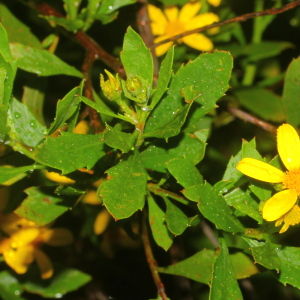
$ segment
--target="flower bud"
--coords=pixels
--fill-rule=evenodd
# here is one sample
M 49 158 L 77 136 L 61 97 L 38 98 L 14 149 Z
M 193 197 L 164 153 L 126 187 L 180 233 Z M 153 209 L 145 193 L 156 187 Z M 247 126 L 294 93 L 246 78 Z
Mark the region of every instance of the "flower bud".
M 138 76 L 135 76 L 130 78 L 124 83 L 122 80 L 123 89 L 125 96 L 130 99 L 136 102 L 140 103 L 144 103 L 147 101 L 148 97 L 148 80 L 145 80 Z
M 104 77 L 101 73 L 100 76 L 100 85 L 102 89 L 104 96 L 110 100 L 111 101 L 113 101 L 119 98 L 121 98 L 120 97 L 122 90 L 122 89 L 119 78 L 118 79 L 118 74 L 114 77 L 109 71 L 105 70 L 105 72 L 108 76 L 108 80 L 104 81 Z

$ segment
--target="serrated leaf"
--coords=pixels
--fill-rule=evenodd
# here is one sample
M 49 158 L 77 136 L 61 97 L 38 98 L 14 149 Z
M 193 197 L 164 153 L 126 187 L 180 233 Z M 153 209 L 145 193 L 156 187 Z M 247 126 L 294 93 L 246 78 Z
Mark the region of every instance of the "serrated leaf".
M 123 49 L 121 53 L 121 60 L 125 69 L 127 77 L 130 78 L 135 76 L 139 76 L 145 80 L 148 80 L 149 88 L 153 87 L 152 86 L 153 74 L 153 61 L 152 56 L 149 49 L 145 45 L 141 37 L 130 27 L 129 27 L 124 37 Z
M 288 123 L 297 128 L 300 124 L 299 113 L 300 107 L 299 100 L 298 96 L 300 92 L 299 80 L 300 82 L 300 57 L 292 61 L 288 67 L 285 77 L 285 81 L 283 91 L 282 100 L 283 104 L 286 114 L 287 123 Z
M 28 46 L 18 43 L 11 43 L 10 48 L 13 58 L 17 60 L 17 64 L 19 68 L 28 72 L 36 74 L 40 76 L 63 75 L 67 75 L 82 78 L 83 74 L 73 67 L 69 65 L 53 54 L 48 51 Z
M 153 237 L 156 243 L 166 251 L 169 249 L 173 242 L 174 235 L 173 237 L 172 233 L 168 230 L 166 223 L 165 225 L 165 214 L 163 210 L 158 206 L 154 199 L 150 196 L 148 196 L 149 217 L 149 221 Z
M 263 88 L 253 87 L 251 88 L 246 88 L 235 90 L 234 93 L 237 97 L 240 103 L 249 110 L 261 118 L 265 120 L 276 122 L 283 122 L 285 119 L 285 114 L 282 102 L 280 97 L 272 92 Z
M 59 271 L 55 271 L 54 275 L 51 279 L 47 280 L 47 284 L 45 284 L 45 280 L 36 280 L 38 279 L 33 280 L 27 279 L 23 285 L 24 289 L 25 289 L 31 293 L 38 294 L 46 298 L 60 298 L 67 293 L 76 290 L 87 283 L 91 280 L 91 276 L 76 269 L 67 268 Z
M 185 189 L 191 186 L 203 183 L 203 178 L 199 171 L 198 170 L 194 165 L 194 164 L 187 159 L 181 158 L 176 158 L 166 162 L 166 166 L 169 172 L 174 176 L 178 183 L 182 185 Z
M 216 254 L 216 256 L 213 269 L 212 280 L 209 298 L 211 300 L 216 300 L 220 299 L 221 300 L 225 299 L 242 300 L 243 298 L 242 294 L 239 287 L 230 258 L 227 246 L 225 242 L 224 238 L 219 238 L 219 248 Z
M 26 299 L 20 296 L 23 291 L 22 285 L 18 282 L 18 281 L 12 274 L 7 271 L 3 271 L 1 272 L 0 273 L 0 293 L 1 299 L 6 300 L 24 300 Z
M 113 148 L 119 149 L 124 153 L 126 153 L 133 149 L 136 137 L 131 134 L 127 134 L 107 125 L 106 129 L 103 133 L 103 141 L 108 145 Z
M 150 137 L 163 138 L 167 140 L 171 137 L 179 134 L 182 127 L 186 119 L 186 117 L 191 107 L 192 103 L 193 102 L 190 103 L 185 105 L 180 109 L 175 112 L 174 113 L 173 117 L 169 119 L 167 123 L 162 124 L 162 126 L 153 131 L 143 134 L 143 137 Z
M 32 47 L 41 48 L 41 44 L 37 37 L 30 31 L 29 27 L 20 21 L 20 19 L 16 18 L 5 5 L 1 4 L 0 3 L 0 8 L 1 22 L 7 31 L 9 42 L 17 42 L 19 43 L 28 45 Z
M 43 226 L 48 224 L 56 219 L 61 215 L 73 207 L 73 206 L 77 200 L 77 198 L 64 197 L 64 198 L 54 194 L 54 188 L 38 187 L 32 187 L 25 190 L 25 192 L 28 196 L 15 211 L 16 214 L 28 220 L 35 222 L 37 226 Z
M 32 170 L 42 168 L 42 166 L 32 165 L 28 165 L 30 166 L 16 167 L 12 168 L 4 167 L 0 167 L 0 184 L 1 184 L 19 175 Z
M 10 105 L 8 114 L 8 118 L 9 122 L 8 122 L 10 129 L 10 136 L 17 139 L 22 142 L 26 145 L 30 147 L 34 147 L 38 145 L 44 138 L 46 128 L 37 121 L 37 120 L 26 105 L 13 98 Z
M 200 118 L 215 107 L 215 104 L 218 99 L 223 96 L 228 87 L 228 83 L 230 78 L 232 66 L 232 59 L 229 53 L 216 51 L 213 53 L 208 53 L 202 54 L 196 59 L 181 67 L 178 71 L 172 78 L 166 97 L 163 98 L 151 113 L 145 128 L 145 133 L 152 132 L 161 127 L 171 119 L 172 119 L 174 112 L 183 107 L 183 102 L 181 92 L 182 89 L 192 86 L 194 90 L 198 91 L 202 94 L 195 100 L 197 108 L 198 118 Z M 203 114 L 199 113 L 200 110 Z
M 269 269 L 279 269 L 281 265 L 281 262 L 275 247 L 274 245 L 267 241 L 258 241 L 254 239 L 250 239 L 245 237 L 242 238 L 249 244 L 251 252 L 255 262 L 260 264 L 265 267 Z
M 172 74 L 172 69 L 174 53 L 174 47 L 171 47 L 168 51 L 163 61 L 162 62 L 159 72 L 159 76 L 158 78 L 156 90 L 151 100 L 151 108 L 153 109 L 167 90 L 168 90 L 168 85 L 170 81 Z
M 98 194 L 103 198 L 103 202 L 107 209 L 115 219 L 122 219 L 130 217 L 135 212 L 142 209 L 144 207 L 147 178 L 147 174 L 139 154 L 140 153 L 136 152 L 131 155 L 125 160 L 120 161 L 117 165 L 107 170 L 108 177 L 107 180 L 102 182 L 98 190 Z
M 263 219 L 260 212 L 259 211 L 259 206 L 258 204 L 248 192 L 244 192 L 241 188 L 236 188 L 230 192 L 225 195 L 224 198 L 226 201 L 228 205 L 232 206 L 244 214 L 249 216 L 254 219 L 260 224 L 264 223 L 263 222 Z
M 277 247 L 275 247 L 275 251 L 276 251 L 281 262 L 280 268 L 280 272 L 278 277 L 279 281 L 283 283 L 284 285 L 289 284 L 295 287 L 300 288 L 300 280 L 299 276 L 300 270 L 300 248 L 296 247 L 292 247 L 282 246 L 277 245 Z
M 54 121 L 51 125 L 48 131 L 48 135 L 52 134 L 54 132 L 59 128 L 66 124 L 66 123 L 80 108 L 80 104 L 81 100 L 80 96 L 82 92 L 82 88 L 80 87 L 75 87 L 62 99 L 57 102 L 56 115 Z
M 63 174 L 69 173 L 83 167 L 91 169 L 100 158 L 105 155 L 103 148 L 102 134 L 95 135 L 85 134 L 76 134 L 74 133 L 62 132 L 61 136 L 55 137 L 47 137 L 45 141 L 40 148 L 36 156 L 39 162 L 48 166 L 61 170 Z
M 166 210 L 165 218 L 168 228 L 175 236 L 177 235 L 181 235 L 189 225 L 189 220 L 185 213 L 178 207 L 172 202 L 167 198 L 163 198 L 166 204 L 167 209 Z
M 233 214 L 223 197 L 216 192 L 210 184 L 206 183 L 202 185 L 196 185 L 188 188 L 183 191 L 183 194 L 190 200 L 198 202 L 198 207 L 201 213 L 209 220 L 214 223 L 217 228 L 226 231 L 234 233 L 240 232 L 244 232 L 245 230 L 243 226 L 239 221 Z
M 184 260 L 177 263 L 164 268 L 160 268 L 157 270 L 161 273 L 177 275 L 183 276 L 201 283 L 208 284 L 210 283 L 212 274 L 212 270 L 214 261 L 215 251 L 209 249 L 205 249 Z
M 156 171 L 166 173 L 166 168 L 165 163 L 174 158 L 180 158 L 184 157 L 195 165 L 200 162 L 203 157 L 203 148 L 205 148 L 205 144 L 193 135 L 189 134 L 182 133 L 175 138 L 170 138 L 167 144 L 164 140 L 159 140 L 154 142 L 141 153 L 141 154 L 145 167 Z

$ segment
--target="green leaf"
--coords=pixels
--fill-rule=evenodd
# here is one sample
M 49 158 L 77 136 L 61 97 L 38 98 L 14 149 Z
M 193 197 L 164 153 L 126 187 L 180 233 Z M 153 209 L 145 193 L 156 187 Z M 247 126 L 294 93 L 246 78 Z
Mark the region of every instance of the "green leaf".
M 142 209 L 144 206 L 146 189 L 147 177 L 148 177 L 139 153 L 137 152 L 131 155 L 125 160 L 120 161 L 117 165 L 105 171 L 108 175 L 107 180 L 102 182 L 98 190 L 98 194 L 103 198 L 103 202 L 107 209 L 116 220 L 130 217 L 135 212 Z
M 54 132 L 59 128 L 66 124 L 67 121 L 72 118 L 72 117 L 80 108 L 80 103 L 81 99 L 80 96 L 82 92 L 82 88 L 80 87 L 76 87 L 70 91 L 65 97 L 57 102 L 56 116 L 55 117 L 54 121 L 48 131 L 48 135 L 49 135 Z
M 47 16 L 43 16 L 41 17 L 56 25 L 62 26 L 64 28 L 69 31 L 74 32 L 81 29 L 84 25 L 84 22 L 81 20 L 77 19 L 73 20 L 64 18 L 65 17 Z
M 234 93 L 237 97 L 239 101 L 242 105 L 262 119 L 271 121 L 276 122 L 283 122 L 285 119 L 285 114 L 282 103 L 281 98 L 277 95 L 270 91 L 263 88 L 254 87 L 250 88 L 247 88 L 235 90 Z
M 141 153 L 144 164 L 146 168 L 160 172 L 166 173 L 166 167 L 165 163 L 174 158 L 180 158 L 184 157 L 195 165 L 201 161 L 203 157 L 204 149 L 206 144 L 202 141 L 197 138 L 193 135 L 183 133 L 174 138 L 170 138 L 168 143 L 162 140 L 155 141 Z
M 28 196 L 15 211 L 16 214 L 28 220 L 35 222 L 37 226 L 44 226 L 48 224 L 56 219 L 61 215 L 72 208 L 77 200 L 77 198 L 64 197 L 64 198 L 54 194 L 54 190 L 51 186 L 50 188 L 46 187 L 32 187 L 25 190 L 25 192 Z
M 17 64 L 19 68 L 28 72 L 34 73 L 40 76 L 61 75 L 67 75 L 82 78 L 83 74 L 73 67 L 67 64 L 60 59 L 55 55 L 48 51 L 28 46 L 18 43 L 10 43 L 10 49 L 14 58 L 17 59 Z
M 259 211 L 259 206 L 258 204 L 253 198 L 249 192 L 245 192 L 241 189 L 240 188 L 236 188 L 224 196 L 225 199 L 228 205 L 232 206 L 236 209 L 244 214 L 249 216 L 254 219 L 260 224 L 264 223 L 263 222 L 263 219 Z
M 149 90 L 152 86 L 153 74 L 153 61 L 151 53 L 149 49 L 145 45 L 141 37 L 130 27 L 129 27 L 124 37 L 123 49 L 121 53 L 121 60 L 123 64 L 124 68 L 126 72 L 127 78 L 130 78 L 135 76 L 139 76 L 145 80 L 148 80 Z
M 81 0 L 63 0 L 64 4 L 64 8 L 67 13 L 67 17 L 72 20 L 76 19 Z
M 217 251 L 213 269 L 212 280 L 209 299 L 212 300 L 216 300 L 220 299 L 221 300 L 225 299 L 242 300 L 243 297 L 239 288 L 234 271 L 230 258 L 227 246 L 225 242 L 224 238 L 219 238 L 219 250 Z
M 148 198 L 149 216 L 149 221 L 153 237 L 156 243 L 166 251 L 169 249 L 173 242 L 174 235 L 173 237 L 172 233 L 168 230 L 166 223 L 165 225 L 165 214 L 163 210 L 159 207 L 153 198 L 149 194 Z
M 287 123 L 288 123 L 297 128 L 300 124 L 299 114 L 300 108 L 299 98 L 298 96 L 300 92 L 300 87 L 299 83 L 300 79 L 300 57 L 292 61 L 288 67 L 287 72 L 286 70 L 285 80 L 282 98 L 283 104 L 286 114 Z
M 39 40 L 30 30 L 31 29 L 19 20 L 21 19 L 16 18 L 5 5 L 1 4 L 0 5 L 1 24 L 4 26 L 6 30 L 8 35 L 8 39 L 10 43 L 15 42 L 28 45 L 29 46 L 37 48 L 41 48 L 41 44 Z
M 31 165 L 27 166 L 10 168 L 4 167 L 0 167 L 0 184 L 1 184 L 11 179 L 24 173 L 29 171 L 33 171 L 35 169 L 43 168 L 43 166 Z
M 18 281 L 12 274 L 7 271 L 3 271 L 1 272 L 0 273 L 0 293 L 1 299 L 6 300 L 25 300 L 25 298 L 23 298 L 19 295 L 23 292 L 23 289 L 21 285 Z
M 166 222 L 169 230 L 175 235 L 181 235 L 189 225 L 189 219 L 183 211 L 167 198 L 164 198 L 167 207 L 165 217 Z
M 217 228 L 226 231 L 234 233 L 241 232 L 245 232 L 244 228 L 237 218 L 233 214 L 223 197 L 217 193 L 209 183 L 205 183 L 204 185 L 196 185 L 188 188 L 183 191 L 183 194 L 190 200 L 198 202 L 198 207 L 203 216 L 215 224 Z
M 189 111 L 192 104 L 192 101 L 191 103 L 184 105 L 184 107 L 178 110 L 174 113 L 173 117 L 169 119 L 167 123 L 164 124 L 160 127 L 153 131 L 143 134 L 143 137 L 152 137 L 163 138 L 167 140 L 171 137 L 179 134 L 182 127 L 186 119 L 186 117 Z
M 300 288 L 300 280 L 299 276 L 300 272 L 300 248 L 296 247 L 279 246 L 279 244 L 275 249 L 281 262 L 280 271 L 278 278 L 280 282 L 282 282 L 284 285 L 289 284 L 295 287 Z
M 244 140 L 242 142 L 242 147 L 241 151 L 238 152 L 236 156 L 232 157 L 229 161 L 225 172 L 223 177 L 222 180 L 229 180 L 238 181 L 243 175 L 241 172 L 236 169 L 238 162 L 243 159 L 241 158 L 246 158 L 248 157 L 257 159 L 263 161 L 260 155 L 256 149 L 256 146 L 255 139 L 253 139 L 249 142 Z
M 8 35 L 5 29 L 1 23 L 0 26 L 0 53 L 2 54 L 4 62 L 11 63 L 13 60 L 11 53 L 10 47 L 9 46 Z
M 206 249 L 199 252 L 188 258 L 177 263 L 164 268 L 161 267 L 157 270 L 161 273 L 183 276 L 201 283 L 208 284 L 210 283 L 212 274 L 212 270 L 214 261 L 215 251 L 210 249 Z
M 247 255 L 242 252 L 237 252 L 235 253 L 230 255 L 230 257 L 234 272 L 237 279 L 242 279 L 247 278 L 260 272 L 254 263 Z
M 26 145 L 30 147 L 34 147 L 38 145 L 44 138 L 45 132 L 47 128 L 40 124 L 34 116 L 26 105 L 13 98 L 9 108 L 8 117 L 9 122 L 8 122 L 11 132 L 9 133 L 12 139 L 16 139 L 22 142 Z
M 176 178 L 177 182 L 183 186 L 185 188 L 187 188 L 191 186 L 203 183 L 203 178 L 202 176 L 192 162 L 191 163 L 188 159 L 180 158 L 176 158 L 166 162 L 166 166 L 169 172 Z
M 103 0 L 99 9 L 98 14 L 110 14 L 115 11 L 119 10 L 121 7 L 132 4 L 136 2 L 136 0 Z
M 196 281 L 209 285 L 212 279 L 212 273 L 215 255 L 215 250 L 205 249 L 184 260 L 183 260 L 178 263 L 171 265 L 167 267 L 161 267 L 157 269 L 161 273 L 183 276 Z M 248 256 L 241 252 L 238 252 L 231 255 L 230 254 L 230 258 L 235 275 L 237 279 L 247 278 L 259 272 L 257 268 Z
M 118 130 L 118 129 L 111 127 L 108 124 L 103 134 L 103 141 L 108 145 L 113 148 L 119 149 L 124 153 L 126 153 L 133 149 L 135 140 L 136 139 L 134 135 L 125 133 Z
M 174 47 L 172 47 L 168 50 L 167 54 L 162 62 L 159 72 L 159 76 L 158 78 L 156 90 L 151 100 L 151 108 L 153 109 L 168 89 L 168 85 L 170 81 L 172 74 L 172 69 L 174 53 Z
M 281 262 L 277 251 L 274 245 L 267 241 L 260 241 L 243 237 L 244 240 L 249 244 L 252 255 L 256 263 L 258 263 L 265 267 L 269 269 L 279 269 L 281 265 Z
M 95 135 L 70 133 L 66 132 L 62 132 L 61 136 L 55 137 L 47 137 L 46 140 L 40 148 L 36 157 L 43 164 L 61 170 L 63 174 L 69 173 L 83 167 L 91 169 L 100 158 L 105 155 L 103 148 L 102 134 Z
M 224 50 L 230 51 L 231 54 L 236 58 L 240 56 L 244 56 L 246 57 L 246 61 L 257 61 L 266 58 L 272 57 L 277 55 L 281 53 L 283 50 L 294 47 L 295 46 L 291 43 L 282 41 L 283 42 L 277 41 L 264 41 L 258 44 L 256 43 L 246 45 L 246 46 L 242 47 L 238 44 L 223 45 L 222 48 Z
M 37 294 L 47 298 L 60 298 L 67 293 L 76 290 L 90 281 L 91 279 L 90 275 L 84 273 L 78 270 L 69 268 L 58 271 L 55 270 L 54 276 L 50 279 L 46 281 L 44 280 L 39 280 L 31 281 L 30 278 L 23 284 L 24 289 L 25 289 L 29 292 Z
M 129 118 L 121 114 L 116 114 L 106 105 L 102 102 L 94 102 L 87 98 L 83 96 L 79 96 L 79 97 L 84 103 L 93 108 L 97 111 L 102 114 L 108 115 L 119 119 L 124 120 L 131 123 L 132 120 Z
M 197 107 L 198 118 L 200 118 L 213 109 L 217 100 L 224 95 L 225 92 L 228 88 L 228 83 L 230 78 L 232 66 L 232 58 L 228 52 L 215 51 L 214 53 L 208 53 L 202 54 L 196 59 L 181 67 L 178 71 L 172 78 L 169 88 L 165 97 L 159 103 L 151 113 L 145 128 L 145 133 L 152 132 L 161 127 L 172 119 L 175 112 L 182 108 L 183 104 L 181 92 L 184 88 L 190 87 L 202 94 L 195 101 L 194 105 Z
M 97 13 L 98 8 L 99 10 L 99 5 L 102 5 L 102 0 L 89 0 L 87 4 L 86 11 L 85 21 L 84 24 L 83 31 L 87 31 L 93 23 L 95 20 Z

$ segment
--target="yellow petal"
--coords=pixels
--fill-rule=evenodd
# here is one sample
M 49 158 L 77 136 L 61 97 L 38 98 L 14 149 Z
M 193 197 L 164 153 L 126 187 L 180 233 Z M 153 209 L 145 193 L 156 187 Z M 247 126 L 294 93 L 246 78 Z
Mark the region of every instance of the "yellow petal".
M 47 255 L 42 251 L 40 249 L 36 248 L 35 250 L 34 248 L 34 254 L 36 261 L 41 273 L 41 278 L 43 279 L 47 279 L 52 277 L 53 273 L 53 266 L 51 261 Z
M 179 13 L 178 20 L 182 23 L 186 23 L 191 19 L 198 13 L 201 8 L 201 3 L 197 1 L 195 2 L 189 2 L 183 6 Z
M 278 169 L 264 162 L 255 159 L 249 158 L 243 158 L 238 164 L 236 168 L 241 172 L 246 175 L 255 179 L 267 182 L 274 183 L 278 183 L 283 181 L 285 174 L 285 173 Z
M 169 43 L 162 44 L 162 45 L 155 48 L 156 55 L 159 56 L 160 56 L 166 53 L 168 50 L 173 44 L 173 42 L 167 42 Z M 162 35 L 164 36 L 156 37 L 158 38 L 154 39 L 154 43 L 157 43 L 170 37 L 166 35 Z
M 61 175 L 58 173 L 54 172 L 50 172 L 46 171 L 45 174 L 46 177 L 52 181 L 63 184 L 71 184 L 75 183 L 75 181 L 65 176 Z
M 89 130 L 89 126 L 87 121 L 83 120 L 79 122 L 75 127 L 73 131 L 74 133 L 79 134 L 86 134 Z
M 167 17 L 169 21 L 169 22 L 173 22 L 177 20 L 178 16 L 178 8 L 175 6 L 169 6 L 164 9 L 164 12 Z
M 219 17 L 216 14 L 212 13 L 205 13 L 197 16 L 187 22 L 185 27 L 187 31 L 188 30 L 192 30 L 193 29 L 202 27 L 219 21 Z
M 161 35 L 165 33 L 165 28 L 168 22 L 165 16 L 161 10 L 155 6 L 154 6 L 150 4 L 146 7 L 148 8 L 148 12 L 151 23 L 151 27 L 153 35 Z
M 205 36 L 201 34 L 191 34 L 193 35 L 189 35 L 182 38 L 182 41 L 187 45 L 191 47 L 200 51 L 209 51 L 213 49 L 213 44 L 210 39 Z
M 268 221 L 274 221 L 278 219 L 288 212 L 294 205 L 296 203 L 297 199 L 297 192 L 293 190 L 288 189 L 277 193 L 271 198 L 266 202 L 263 208 L 263 218 Z
M 36 227 L 36 225 L 34 222 L 26 220 L 25 218 L 21 218 L 14 213 L 8 213 L 10 214 L 3 215 L 1 216 L 0 225 L 1 230 L 5 232 L 7 235 L 11 235 L 21 229 Z
M 3 253 L 3 256 L 5 261 L 16 273 L 20 274 L 24 274 L 27 270 L 30 264 L 33 262 L 34 258 L 33 251 L 34 249 L 32 245 L 27 245 L 29 246 L 22 247 L 15 250 L 12 249 Z
M 30 228 L 26 229 L 22 229 L 13 234 L 10 238 L 11 240 L 11 247 L 13 248 L 17 248 L 22 247 L 29 244 L 35 240 L 38 236 L 40 232 L 38 228 Z
M 283 163 L 286 167 L 289 170 L 300 169 L 300 140 L 298 134 L 294 128 L 291 125 L 287 124 L 283 124 L 278 128 L 277 135 L 277 142 L 278 152 Z
M 101 203 L 98 197 L 97 198 L 97 194 L 95 190 L 91 190 L 89 191 L 85 194 L 83 198 L 83 202 L 88 204 L 95 205 L 100 205 Z
M 56 228 L 52 229 L 47 229 L 43 232 L 41 234 L 39 238 L 45 243 L 52 246 L 63 246 L 71 244 L 73 241 L 73 235 L 71 231 L 67 229 L 63 228 Z
M 216 7 L 220 5 L 221 1 L 222 0 L 208 0 L 208 3 Z
M 94 231 L 96 235 L 99 235 L 103 233 L 107 227 L 109 223 L 112 219 L 111 215 L 109 213 L 106 209 L 103 209 L 98 215 L 94 223 Z

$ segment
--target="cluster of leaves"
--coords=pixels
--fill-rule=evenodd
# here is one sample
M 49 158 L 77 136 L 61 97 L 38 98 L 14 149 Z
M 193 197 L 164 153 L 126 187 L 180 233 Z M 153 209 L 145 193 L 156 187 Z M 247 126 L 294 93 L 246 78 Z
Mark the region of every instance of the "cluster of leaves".
M 133 228 L 139 223 L 140 235 L 153 236 L 152 247 L 167 251 L 185 241 L 190 254 L 179 262 L 165 267 L 154 267 L 159 273 L 179 275 L 209 287 L 209 299 L 244 299 L 237 280 L 256 276 L 272 283 L 272 276 L 282 283 L 300 288 L 299 267 L 300 247 L 281 244 L 274 224 L 263 221 L 260 211 L 260 204 L 272 196 L 271 186 L 246 179 L 235 167 L 243 157 L 262 158 L 256 149 L 256 140 L 244 141 L 239 152 L 230 159 L 221 177 L 216 169 L 223 168 L 219 154 L 206 153 L 208 138 L 213 139 L 213 126 L 227 124 L 229 113 L 216 114 L 216 103 L 222 97 L 220 104 L 240 105 L 261 119 L 279 124 L 285 120 L 296 127 L 300 125 L 298 115 L 299 75 L 299 59 L 294 59 L 287 71 L 269 75 L 266 68 L 259 74 L 257 70 L 268 63 L 277 63 L 274 57 L 293 45 L 289 42 L 263 41 L 262 36 L 275 15 L 254 19 L 252 42 L 247 44 L 244 31 L 239 24 L 223 28 L 214 42 L 222 44 L 217 51 L 197 55 L 187 52 L 186 48 L 170 49 L 162 61 L 157 80 L 153 82 L 154 67 L 151 53 L 137 32 L 129 27 L 126 32 L 120 57 L 127 78 L 120 79 L 121 93 L 117 101 L 109 101 L 104 93 L 92 91 L 93 100 L 87 97 L 84 74 L 54 54 L 57 35 L 51 34 L 42 42 L 5 5 L 0 4 L 0 133 L 1 149 L 0 184 L 10 182 L 12 195 L 4 213 L 12 211 L 42 227 L 55 221 L 70 228 L 76 236 L 78 246 L 87 237 L 96 261 L 100 242 L 91 231 L 91 218 L 95 218 L 95 209 L 79 202 L 94 183 L 100 181 L 97 190 L 98 199 L 117 222 L 111 227 L 124 227 L 128 235 L 137 238 Z M 2 262 L 0 276 L 0 294 L 3 299 L 23 299 L 23 291 L 37 294 L 46 298 L 57 298 L 82 286 L 92 279 L 80 261 L 86 259 L 83 254 L 72 253 L 73 260 L 57 259 L 54 277 L 45 281 L 40 281 L 34 265 L 25 275 L 17 275 Z M 85 7 L 79 0 L 64 0 L 65 15 L 42 16 L 50 23 L 71 33 L 86 32 L 97 20 L 107 24 L 116 18 L 120 7 L 132 4 L 135 0 L 90 0 Z M 54 118 L 42 112 L 47 89 L 44 80 L 56 75 L 76 78 L 77 82 L 57 104 Z M 94 110 L 103 125 L 102 132 L 81 134 L 74 133 L 75 126 L 86 114 L 87 107 Z M 59 185 L 45 178 L 45 170 L 59 172 L 76 182 L 71 185 Z M 270 88 L 283 79 L 285 83 L 281 97 Z M 233 17 L 233 12 L 226 6 L 219 13 L 225 18 Z M 238 72 L 232 72 L 233 58 L 245 76 L 241 79 Z M 263 0 L 256 2 L 256 11 L 264 9 Z M 204 175 L 218 174 L 209 183 Z M 164 4 L 183 4 L 188 1 L 169 1 Z M 208 228 L 207 236 L 201 233 L 201 225 Z M 20 83 L 25 74 L 30 74 L 26 83 Z M 182 57 L 193 59 L 177 68 L 179 63 L 186 62 Z M 271 163 L 281 168 L 276 157 Z M 232 88 L 227 96 L 223 97 L 229 88 L 230 79 Z M 196 299 L 206 296 L 199 292 Z M 281 1 L 276 1 L 277 8 L 282 5 Z M 229 43 L 233 37 L 238 44 Z M 76 221 L 83 225 L 79 230 Z M 90 172 L 82 173 L 83 167 Z M 142 299 L 152 297 L 145 294 Z

